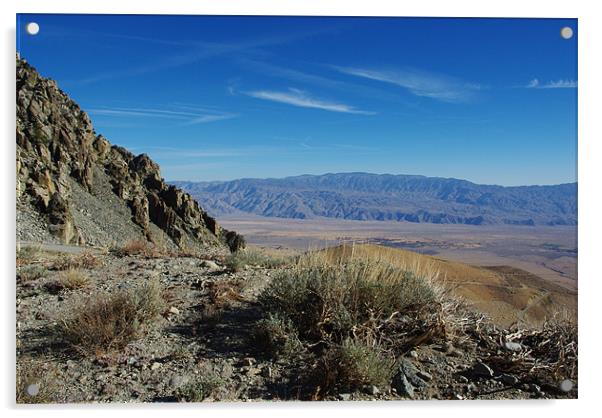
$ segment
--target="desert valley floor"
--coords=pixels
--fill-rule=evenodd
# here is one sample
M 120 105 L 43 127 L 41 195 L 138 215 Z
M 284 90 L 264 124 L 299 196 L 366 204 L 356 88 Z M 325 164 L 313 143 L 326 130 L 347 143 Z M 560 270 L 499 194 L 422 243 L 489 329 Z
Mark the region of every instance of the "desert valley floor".
M 309 248 L 319 248 L 343 243 L 354 242 L 370 243 L 405 249 L 447 260 L 482 266 L 495 266 L 506 265 L 526 271 L 570 290 L 577 290 L 577 231 L 575 226 L 534 227 L 493 225 L 489 226 L 449 225 L 401 222 L 355 221 L 328 219 L 315 219 L 301 220 L 254 216 L 246 217 L 223 217 L 219 220 L 226 228 L 238 231 L 245 236 L 248 242 L 256 246 L 284 250 L 301 250 Z

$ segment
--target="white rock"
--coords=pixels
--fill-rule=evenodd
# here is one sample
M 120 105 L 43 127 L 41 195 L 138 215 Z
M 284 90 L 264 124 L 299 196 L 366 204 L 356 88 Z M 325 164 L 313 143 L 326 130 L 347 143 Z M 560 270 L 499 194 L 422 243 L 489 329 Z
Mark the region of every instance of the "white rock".
M 199 264 L 203 267 L 208 268 L 211 270 L 216 270 L 220 269 L 220 266 L 216 263 L 214 261 L 208 260 L 204 260 Z
M 512 342 L 505 342 L 504 345 L 505 349 L 509 351 L 515 352 L 519 352 L 522 350 L 522 346 L 520 343 Z

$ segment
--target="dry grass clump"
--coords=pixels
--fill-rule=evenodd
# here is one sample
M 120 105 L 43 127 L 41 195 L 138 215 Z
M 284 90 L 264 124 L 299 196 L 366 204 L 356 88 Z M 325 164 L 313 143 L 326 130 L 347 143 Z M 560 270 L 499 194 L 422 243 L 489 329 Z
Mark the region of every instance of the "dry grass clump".
M 61 271 L 73 269 L 94 269 L 100 267 L 103 263 L 101 258 L 97 255 L 89 251 L 86 251 L 78 255 L 74 255 L 64 254 L 53 261 L 51 269 Z
M 86 287 L 89 283 L 89 277 L 85 273 L 78 269 L 70 268 L 63 273 L 60 278 L 59 281 L 62 286 L 67 289 L 72 290 L 78 289 Z
M 393 356 L 377 344 L 368 340 L 357 338 L 347 338 L 340 345 L 336 345 L 326 350 L 318 360 L 307 379 L 315 389 L 312 394 L 313 399 L 319 399 L 326 395 L 339 392 L 354 391 L 372 385 L 382 388 L 389 385 L 395 372 L 396 360 Z
M 456 272 L 463 279 L 468 276 L 472 277 L 475 275 L 471 267 L 460 263 L 455 263 L 443 262 L 430 256 L 410 251 L 370 244 L 352 244 L 328 248 L 320 252 L 322 258 L 331 264 L 337 264 L 348 260 L 365 261 L 393 266 L 401 270 L 410 272 L 429 281 L 436 281 L 447 278 L 451 273 L 455 278 Z M 463 269 L 464 267 L 468 268 L 468 271 Z
M 205 287 L 211 305 L 215 306 L 216 308 L 221 309 L 228 307 L 234 302 L 239 301 L 244 301 L 244 299 L 240 292 L 241 290 L 241 283 L 236 280 L 220 280 L 218 281 L 208 282 Z
M 19 266 L 29 264 L 35 261 L 39 258 L 41 251 L 41 246 L 25 246 L 23 247 L 18 247 L 16 253 L 16 265 Z
M 149 253 L 152 248 L 150 244 L 146 241 L 142 240 L 130 240 L 122 246 L 115 249 L 114 252 L 121 256 L 141 255 L 145 255 Z
M 222 320 L 224 310 L 230 307 L 237 302 L 241 302 L 245 300 L 241 294 L 241 282 L 237 280 L 219 280 L 217 281 L 207 282 L 204 286 L 205 294 L 208 300 L 202 307 L 200 314 L 196 322 L 196 326 L 203 326 L 213 328 Z
M 81 304 L 69 315 L 60 322 L 60 332 L 64 340 L 80 351 L 91 352 L 96 354 L 123 347 L 140 336 L 145 328 L 164 308 L 161 285 L 156 281 L 148 281 L 133 288 L 121 290 L 116 293 L 99 295 Z
M 25 265 L 17 268 L 17 279 L 23 283 L 39 279 L 46 276 L 48 274 L 48 270 L 42 266 L 38 265 Z
M 163 256 L 164 252 L 158 247 L 145 240 L 130 240 L 120 247 L 113 248 L 111 251 L 116 255 L 121 257 L 128 256 L 132 256 L 136 255 L 145 257 L 150 258 L 155 258 Z
M 236 272 L 243 270 L 247 266 L 254 266 L 268 268 L 270 269 L 279 267 L 285 264 L 287 260 L 283 258 L 265 254 L 255 250 L 245 249 L 246 250 L 241 250 L 231 254 L 227 257 L 224 263 L 227 268 L 231 271 Z

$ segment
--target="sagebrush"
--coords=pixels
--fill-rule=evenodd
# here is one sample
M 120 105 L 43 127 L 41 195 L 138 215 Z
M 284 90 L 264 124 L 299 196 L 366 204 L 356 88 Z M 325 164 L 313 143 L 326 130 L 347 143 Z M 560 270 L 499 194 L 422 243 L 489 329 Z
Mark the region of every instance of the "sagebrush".
M 266 354 L 277 357 L 288 351 L 293 354 L 309 351 L 313 358 L 313 367 L 300 370 L 306 398 L 318 399 L 343 391 L 354 391 L 370 385 L 382 388 L 389 386 L 396 364 L 396 359 L 414 345 L 445 336 L 445 323 L 442 319 L 443 309 L 443 291 L 436 283 L 436 272 L 417 264 L 404 269 L 381 260 L 348 257 L 338 258 L 324 252 L 311 252 L 298 258 L 292 267 L 279 271 L 259 296 L 259 300 L 268 316 L 256 325 L 256 346 Z
M 247 249 L 230 254 L 225 261 L 225 265 L 230 271 L 237 272 L 248 266 L 255 266 L 267 268 L 276 268 L 284 265 L 287 261 L 285 258 L 268 255 L 255 250 Z
M 414 316 L 435 313 L 440 299 L 440 291 L 433 281 L 418 276 L 411 271 L 402 270 L 389 264 L 372 262 L 363 260 L 352 260 L 341 262 L 331 262 L 319 254 L 312 254 L 301 258 L 293 268 L 284 270 L 277 274 L 260 296 L 259 300 L 268 312 L 279 314 L 293 323 L 301 337 L 311 340 L 326 339 L 339 342 L 350 336 L 353 329 L 370 328 L 392 316 L 399 316 L 410 313 Z
M 59 329 L 63 338 L 77 350 L 98 353 L 121 348 L 140 336 L 146 327 L 164 308 L 161 285 L 156 281 L 149 281 L 132 288 L 120 290 L 116 293 L 99 295 L 78 305 L 74 311 L 61 320 Z
M 27 282 L 39 279 L 45 277 L 48 273 L 47 269 L 40 265 L 24 265 L 17 268 L 17 279 L 21 282 Z

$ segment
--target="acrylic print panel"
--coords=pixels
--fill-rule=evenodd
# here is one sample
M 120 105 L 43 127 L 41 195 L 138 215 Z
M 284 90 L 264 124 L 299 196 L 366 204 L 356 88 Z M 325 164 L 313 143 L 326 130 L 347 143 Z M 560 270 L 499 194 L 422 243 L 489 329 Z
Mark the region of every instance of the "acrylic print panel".
M 17 403 L 263 401 L 311 400 L 534 399 L 577 398 L 577 186 L 576 171 L 577 21 L 573 19 L 509 19 L 211 16 L 17 15 L 16 101 L 17 105 Z

